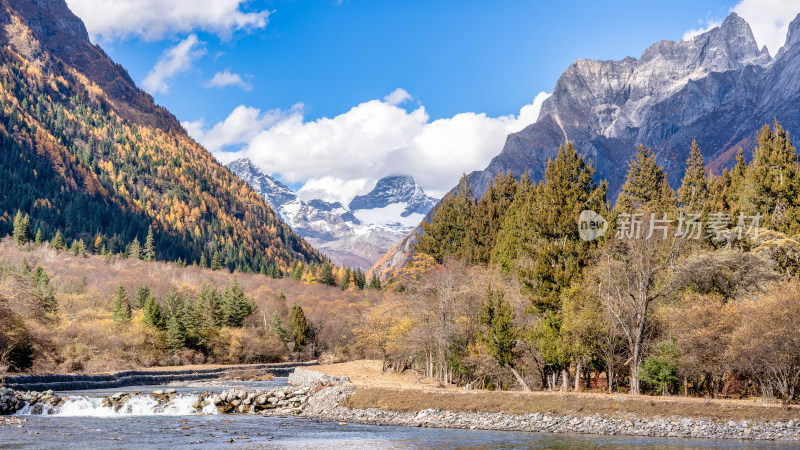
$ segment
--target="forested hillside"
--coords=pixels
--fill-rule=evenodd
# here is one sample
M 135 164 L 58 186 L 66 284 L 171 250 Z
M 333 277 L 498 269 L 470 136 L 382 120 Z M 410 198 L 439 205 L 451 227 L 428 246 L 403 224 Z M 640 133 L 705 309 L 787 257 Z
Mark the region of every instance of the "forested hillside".
M 793 402 L 800 387 L 800 341 L 797 337 L 800 303 L 797 280 L 800 272 L 800 164 L 788 132 L 776 122 L 758 132 L 752 161 L 747 164 L 741 150 L 734 168 L 713 176 L 707 172 L 700 146 L 693 142 L 680 188 L 674 192 L 651 150 L 641 145 L 630 163 L 617 205 L 610 209 L 606 183 L 594 181 L 594 167 L 567 142 L 547 164 L 543 181 L 533 184 L 528 177 L 497 176 L 480 200 L 474 201 L 467 178 L 439 204 L 417 243 L 415 260 L 392 278 L 389 287 L 405 293 L 405 300 L 365 315 L 365 322 L 379 333 L 361 336 L 394 367 L 416 367 L 442 379 L 493 387 L 584 389 L 721 396 L 759 396 Z
M 217 162 L 208 152 L 188 137 L 169 113 L 151 103 L 153 99 L 133 86 L 126 73 L 89 42 L 84 28 L 62 2 L 44 4 L 24 2 L 1 3 L 4 31 L 0 52 L 0 206 L 0 236 L 10 233 L 17 211 L 29 216 L 32 234 L 38 232 L 43 240 L 52 240 L 58 232 L 68 246 L 74 240 L 95 253 L 137 253 L 152 228 L 155 258 L 192 263 L 215 260 L 232 270 L 272 273 L 288 271 L 296 261 L 321 263 L 325 259 L 278 219 L 266 203 L 245 183 Z

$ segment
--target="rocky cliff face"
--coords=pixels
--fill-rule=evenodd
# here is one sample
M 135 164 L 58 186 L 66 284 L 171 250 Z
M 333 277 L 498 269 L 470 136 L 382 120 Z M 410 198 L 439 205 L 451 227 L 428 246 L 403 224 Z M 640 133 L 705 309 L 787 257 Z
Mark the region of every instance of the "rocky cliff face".
M 547 161 L 566 140 L 573 141 L 580 153 L 591 158 L 598 169 L 598 178 L 609 180 L 611 200 L 615 200 L 627 169 L 627 164 L 640 143 L 653 148 L 659 161 L 666 169 L 673 187 L 679 184 L 692 139 L 697 139 L 710 168 L 715 171 L 731 166 L 740 145 L 749 154 L 757 129 L 776 118 L 790 130 L 798 127 L 798 83 L 790 72 L 800 67 L 800 59 L 795 57 L 800 25 L 795 19 L 787 44 L 773 60 L 764 49 L 758 49 L 749 26 L 742 18 L 733 13 L 718 27 L 687 41 L 662 41 L 648 48 L 639 59 L 627 58 L 621 61 L 578 60 L 559 79 L 551 97 L 544 102 L 538 121 L 519 132 L 509 136 L 503 149 L 485 170 L 469 174 L 474 190 L 482 193 L 495 174 L 510 170 L 519 175 L 528 167 L 535 178 L 541 179 Z
M 382 178 L 371 192 L 355 197 L 347 207 L 338 202 L 333 203 L 318 199 L 303 201 L 288 187 L 261 171 L 246 157 L 232 162 L 227 166 L 265 199 L 294 231 L 304 237 L 315 247 L 337 264 L 366 269 L 370 267 L 395 244 L 406 236 L 419 223 L 438 200 L 427 196 L 411 177 L 397 176 Z
M 156 106 L 151 96 L 137 87 L 125 69 L 112 61 L 100 47 L 90 42 L 88 33 L 82 21 L 70 11 L 64 0 L 0 0 L 0 8 L 12 10 L 25 21 L 24 26 L 31 29 L 36 35 L 37 47 L 57 56 L 66 63 L 80 72 L 104 91 L 116 112 L 125 119 L 142 126 L 156 127 L 166 132 L 173 131 L 179 132 L 183 129 L 175 117 L 167 111 Z M 14 19 L 11 15 L 0 14 L 5 33 L 0 33 L 1 44 L 8 44 L 11 40 L 20 38 L 19 29 L 12 23 Z M 30 59 L 33 55 L 23 55 Z
M 502 150 L 485 169 L 471 173 L 469 177 L 474 193 L 481 196 L 495 175 L 509 171 L 519 177 L 527 168 L 535 180 L 542 180 L 548 159 L 555 156 L 560 145 L 572 140 L 580 154 L 592 159 L 597 170 L 596 178 L 609 180 L 609 200 L 615 202 L 638 143 L 653 148 L 659 163 L 665 167 L 670 182 L 675 189 L 681 182 L 692 139 L 697 140 L 709 169 L 717 173 L 734 164 L 737 151 L 741 146 L 749 158 L 754 146 L 756 133 L 764 124 L 770 124 L 776 119 L 791 132 L 800 132 L 800 15 L 790 24 L 786 45 L 772 59 L 765 49 L 759 50 L 749 25 L 739 16 L 732 14 L 721 25 L 688 41 L 663 41 L 650 46 L 638 59 L 629 57 L 619 61 L 577 60 L 561 75 L 550 97 L 544 102 L 537 122 L 516 133 L 509 135 Z M 384 276 L 408 262 L 414 238 L 410 235 L 388 253 L 373 269 Z

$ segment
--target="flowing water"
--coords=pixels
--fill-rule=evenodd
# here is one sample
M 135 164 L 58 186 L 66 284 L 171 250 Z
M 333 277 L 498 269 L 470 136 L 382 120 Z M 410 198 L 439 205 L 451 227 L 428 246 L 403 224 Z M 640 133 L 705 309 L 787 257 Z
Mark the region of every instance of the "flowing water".
M 251 415 L 218 415 L 213 407 L 205 406 L 199 414 L 195 406 L 206 396 L 233 386 L 268 389 L 286 383 L 284 378 L 272 382 L 252 383 L 228 383 L 224 386 L 196 388 L 175 386 L 179 393 L 169 404 L 161 405 L 148 394 L 155 389 L 166 389 L 170 386 L 157 386 L 99 391 L 85 391 L 59 394 L 68 398 L 60 407 L 38 411 L 27 407 L 16 415 L 25 421 L 20 425 L 0 425 L 0 448 L 144 448 L 308 448 L 331 449 L 385 448 L 482 449 L 538 448 L 571 449 L 597 448 L 614 449 L 753 448 L 794 448 L 794 445 L 771 442 L 728 441 L 631 437 L 436 429 L 340 424 L 307 419 L 266 417 Z M 103 405 L 102 398 L 117 392 L 132 393 L 131 398 L 117 409 Z

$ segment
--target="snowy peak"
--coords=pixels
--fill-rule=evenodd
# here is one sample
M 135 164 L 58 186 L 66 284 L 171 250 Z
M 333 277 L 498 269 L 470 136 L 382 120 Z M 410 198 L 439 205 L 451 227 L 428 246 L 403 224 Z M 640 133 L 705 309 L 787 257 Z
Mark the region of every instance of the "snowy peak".
M 407 217 L 412 214 L 426 214 L 435 205 L 437 200 L 427 196 L 423 190 L 418 186 L 413 178 L 408 176 L 389 176 L 379 180 L 373 190 L 367 194 L 355 197 L 349 204 L 349 209 L 354 212 L 359 210 L 384 208 L 396 204 L 402 204 L 406 205 L 401 213 L 401 217 Z
M 284 184 L 270 176 L 262 172 L 247 158 L 240 158 L 228 164 L 228 168 L 246 182 L 277 211 L 282 206 L 297 199 L 296 194 Z
M 330 202 L 318 199 L 303 202 L 291 189 L 263 172 L 247 158 L 240 158 L 228 164 L 228 168 L 246 182 L 271 205 L 292 230 L 305 238 L 315 247 L 337 264 L 368 269 L 386 252 L 410 232 L 434 206 L 437 200 L 427 196 L 410 176 L 394 176 L 381 179 L 370 193 L 354 198 L 347 207 L 339 202 Z

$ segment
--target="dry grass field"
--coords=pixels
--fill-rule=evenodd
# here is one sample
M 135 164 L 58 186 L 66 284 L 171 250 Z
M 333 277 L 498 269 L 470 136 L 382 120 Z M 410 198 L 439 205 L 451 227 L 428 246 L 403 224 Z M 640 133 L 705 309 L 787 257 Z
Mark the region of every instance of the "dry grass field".
M 717 400 L 685 397 L 639 396 L 597 393 L 525 392 L 511 391 L 501 392 L 479 391 L 467 391 L 453 387 L 437 387 L 433 381 L 419 377 L 412 373 L 382 373 L 380 361 L 361 361 L 318 366 L 312 369 L 334 376 L 349 376 L 356 387 L 356 392 L 348 401 L 347 406 L 354 408 L 374 408 L 402 412 L 436 409 L 463 412 L 500 412 L 516 414 L 529 414 L 536 413 L 581 416 L 600 415 L 634 420 L 644 418 L 669 417 L 685 417 L 721 421 L 783 421 L 800 419 L 800 406 L 795 405 L 787 407 L 777 404 L 766 404 L 756 400 Z

